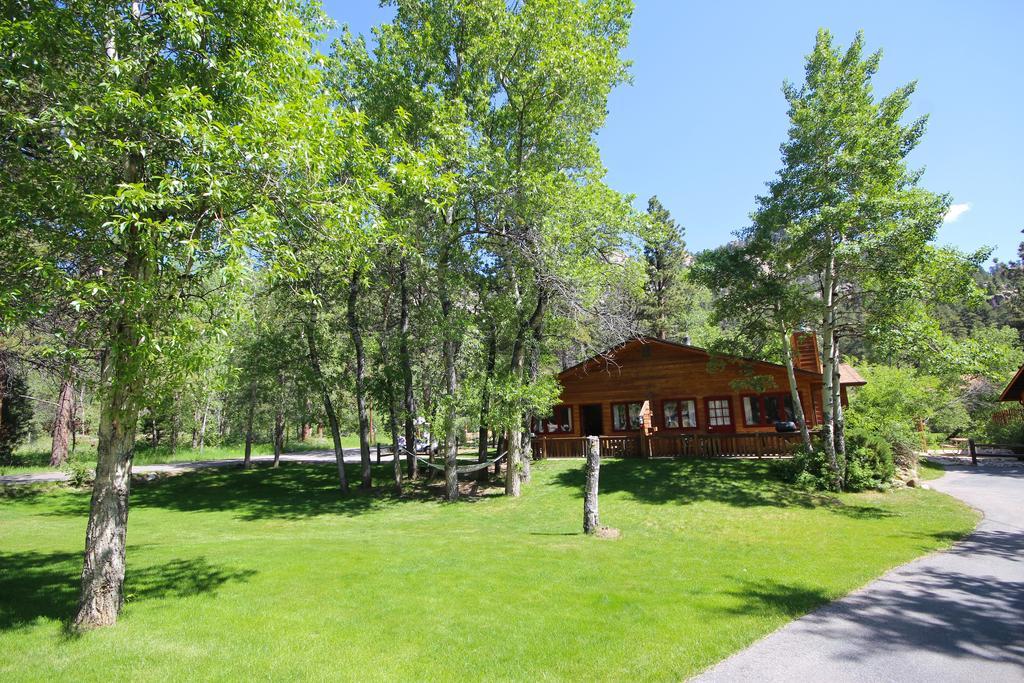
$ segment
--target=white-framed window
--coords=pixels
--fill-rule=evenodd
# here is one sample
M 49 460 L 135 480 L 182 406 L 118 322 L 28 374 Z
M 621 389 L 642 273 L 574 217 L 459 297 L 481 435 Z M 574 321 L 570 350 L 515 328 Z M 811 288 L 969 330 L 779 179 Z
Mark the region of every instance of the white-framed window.
M 710 427 L 727 427 L 732 425 L 730 406 L 730 401 L 725 398 L 720 399 L 707 399 L 708 415 L 708 423 Z

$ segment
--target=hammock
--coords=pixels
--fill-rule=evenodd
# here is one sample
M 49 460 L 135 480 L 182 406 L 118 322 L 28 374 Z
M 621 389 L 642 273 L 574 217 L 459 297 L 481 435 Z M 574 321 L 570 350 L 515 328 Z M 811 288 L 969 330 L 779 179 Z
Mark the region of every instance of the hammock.
M 473 473 L 489 467 L 499 462 L 507 456 L 507 451 L 491 460 L 470 465 L 465 465 L 456 467 L 456 475 Z M 415 456 L 420 463 L 437 471 L 444 472 L 445 468 L 443 464 L 439 465 L 428 460 L 418 455 Z

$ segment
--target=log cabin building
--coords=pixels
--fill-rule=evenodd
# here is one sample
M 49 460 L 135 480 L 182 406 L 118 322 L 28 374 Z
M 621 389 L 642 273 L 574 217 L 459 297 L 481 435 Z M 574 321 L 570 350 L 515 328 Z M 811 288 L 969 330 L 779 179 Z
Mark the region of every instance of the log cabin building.
M 785 365 L 711 353 L 688 344 L 647 337 L 630 340 L 561 372 L 558 377 L 563 388 L 559 401 L 548 418 L 534 422 L 533 432 L 542 444 L 540 458 L 559 445 L 554 441 L 560 438 L 581 441 L 584 436 L 620 437 L 624 448 L 651 448 L 649 440 L 654 437 L 667 448 L 679 449 L 694 439 L 665 439 L 672 436 L 776 434 L 776 422 L 793 421 L 794 414 Z M 812 430 L 822 423 L 821 394 L 823 379 L 815 334 L 795 334 L 791 340 L 797 384 L 808 427 Z M 851 366 L 841 366 L 841 401 L 846 405 L 848 388 L 867 383 Z M 751 449 L 763 448 L 766 440 L 728 439 L 731 448 L 741 441 L 748 442 Z

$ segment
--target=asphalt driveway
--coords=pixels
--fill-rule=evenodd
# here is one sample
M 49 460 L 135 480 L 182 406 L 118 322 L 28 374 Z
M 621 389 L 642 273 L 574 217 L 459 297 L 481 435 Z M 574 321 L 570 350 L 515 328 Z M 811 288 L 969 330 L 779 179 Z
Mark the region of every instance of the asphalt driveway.
M 697 677 L 697 681 L 813 681 L 844 682 L 908 681 L 994 683 L 1002 681 L 1024 682 L 1024 465 L 984 462 L 978 467 L 962 464 L 947 465 L 946 475 L 930 484 L 982 511 L 985 517 L 974 533 L 945 552 L 933 554 L 897 568 L 859 591 L 791 623 Z

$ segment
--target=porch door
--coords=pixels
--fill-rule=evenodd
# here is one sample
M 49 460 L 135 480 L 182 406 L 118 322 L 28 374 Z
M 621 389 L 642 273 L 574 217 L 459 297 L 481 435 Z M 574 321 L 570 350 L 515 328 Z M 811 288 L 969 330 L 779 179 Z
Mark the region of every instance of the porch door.
M 601 436 L 603 432 L 602 406 L 599 404 L 594 405 L 581 405 L 581 414 L 582 432 L 584 436 Z
M 729 398 L 724 397 L 722 398 L 706 398 L 705 402 L 708 428 L 707 429 L 709 433 L 731 433 L 735 432 L 735 425 L 733 417 L 731 413 L 731 402 Z

